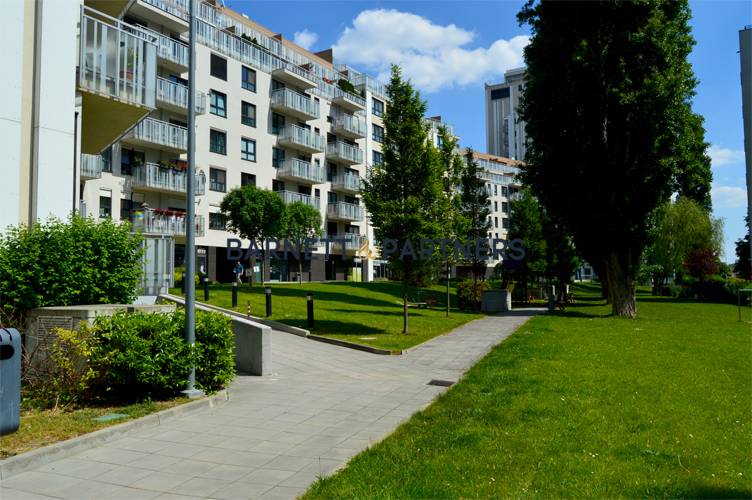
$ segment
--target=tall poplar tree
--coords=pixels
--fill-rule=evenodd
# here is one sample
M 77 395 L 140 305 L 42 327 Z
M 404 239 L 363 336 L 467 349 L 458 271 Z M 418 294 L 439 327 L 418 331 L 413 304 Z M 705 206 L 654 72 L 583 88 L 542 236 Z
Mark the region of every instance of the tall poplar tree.
M 491 212 L 489 194 L 486 187 L 486 183 L 481 177 L 482 172 L 474 158 L 472 148 L 467 148 L 465 155 L 465 166 L 460 176 L 460 184 L 461 188 L 460 203 L 461 213 L 466 222 L 466 229 L 465 238 L 476 244 L 481 240 L 488 240 L 488 234 L 492 227 L 490 216 Z M 485 261 L 475 250 L 475 244 L 470 259 L 473 278 L 476 284 L 480 274 L 484 272 L 486 265 Z

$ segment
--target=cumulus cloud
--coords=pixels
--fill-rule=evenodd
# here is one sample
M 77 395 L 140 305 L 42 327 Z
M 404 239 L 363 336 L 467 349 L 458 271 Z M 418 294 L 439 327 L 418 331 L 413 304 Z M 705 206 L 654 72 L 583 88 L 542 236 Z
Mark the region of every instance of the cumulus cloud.
M 708 155 L 710 156 L 713 167 L 720 167 L 726 165 L 739 163 L 743 161 L 744 157 L 744 152 L 741 150 L 735 150 L 733 149 L 720 147 L 716 145 L 711 145 L 708 149 Z
M 714 208 L 741 208 L 746 207 L 747 201 L 747 193 L 745 188 L 734 186 L 714 186 L 711 191 L 712 200 Z
M 319 34 L 312 32 L 307 29 L 303 29 L 302 31 L 298 31 L 294 33 L 293 38 L 293 42 L 307 50 L 310 50 L 313 46 L 319 39 Z
M 500 80 L 506 70 L 523 65 L 523 50 L 529 41 L 528 36 L 517 36 L 508 40 L 500 39 L 485 47 L 467 48 L 468 44 L 474 40 L 476 34 L 453 24 L 438 25 L 421 16 L 392 9 L 363 10 L 344 31 L 333 46 L 335 58 L 349 64 L 361 66 L 377 74 L 380 80 L 387 81 L 391 63 L 400 64 L 405 76 L 411 79 L 418 88 L 429 92 L 445 88 L 458 87 L 475 84 L 490 80 Z

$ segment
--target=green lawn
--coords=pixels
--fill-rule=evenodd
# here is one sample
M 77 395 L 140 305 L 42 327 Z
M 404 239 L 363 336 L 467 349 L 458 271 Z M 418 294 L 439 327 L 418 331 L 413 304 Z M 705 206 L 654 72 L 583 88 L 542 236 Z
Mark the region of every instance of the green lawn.
M 609 309 L 593 296 L 588 299 L 578 289 L 579 302 L 564 313 L 535 317 L 478 363 L 461 382 L 379 444 L 355 457 L 341 473 L 316 483 L 307 494 L 307 498 L 584 497 L 752 497 L 752 329 L 748 323 L 738 323 L 736 307 L 640 296 L 637 321 L 608 317 Z
M 444 284 L 422 289 L 438 299 L 438 305 L 428 309 L 409 309 L 409 335 L 402 335 L 402 284 L 384 281 L 367 283 L 357 282 L 343 282 L 288 284 L 271 284 L 273 299 L 273 314 L 270 319 L 307 329 L 306 292 L 313 292 L 315 308 L 315 334 L 391 350 L 405 349 L 447 332 L 471 320 L 482 317 L 480 313 L 461 312 L 454 307 L 454 289 L 452 289 L 452 310 L 449 318 L 445 317 L 446 293 Z M 242 284 L 239 289 L 237 310 L 244 313 L 250 300 L 252 315 L 265 317 L 264 289 L 259 285 Z M 231 309 L 231 284 L 211 285 L 210 292 L 210 304 Z M 203 301 L 203 288 L 197 287 L 196 300 Z M 411 287 L 409 297 L 415 300 L 418 296 L 416 289 Z M 180 289 L 174 289 L 172 293 L 179 295 Z

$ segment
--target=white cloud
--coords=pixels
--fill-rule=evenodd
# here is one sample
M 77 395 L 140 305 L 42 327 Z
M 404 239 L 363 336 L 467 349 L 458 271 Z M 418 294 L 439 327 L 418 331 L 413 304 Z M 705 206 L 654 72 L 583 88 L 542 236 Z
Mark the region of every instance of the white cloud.
M 711 191 L 712 200 L 714 208 L 741 208 L 746 207 L 747 201 L 747 193 L 745 188 L 733 186 L 714 186 Z
M 351 27 L 347 27 L 333 46 L 335 58 L 343 62 L 361 66 L 378 74 L 379 80 L 388 81 L 391 63 L 401 65 L 405 76 L 411 79 L 418 88 L 427 91 L 434 91 L 444 88 L 477 84 L 490 80 L 500 80 L 506 70 L 523 65 L 523 50 L 530 38 L 526 36 L 517 36 L 508 40 L 502 39 L 497 40 L 487 47 L 465 48 L 475 37 L 474 33 L 452 24 L 444 26 L 435 24 L 421 16 L 395 10 L 378 9 L 362 11 L 354 20 Z
M 744 158 L 744 152 L 741 150 L 735 150 L 728 148 L 723 148 L 716 145 L 712 145 L 708 148 L 707 152 L 711 159 L 712 167 L 720 167 L 726 165 L 738 163 L 742 162 Z
M 312 32 L 307 29 L 303 29 L 302 31 L 295 32 L 293 36 L 293 42 L 307 50 L 310 50 L 314 44 L 318 41 L 319 37 L 317 33 Z

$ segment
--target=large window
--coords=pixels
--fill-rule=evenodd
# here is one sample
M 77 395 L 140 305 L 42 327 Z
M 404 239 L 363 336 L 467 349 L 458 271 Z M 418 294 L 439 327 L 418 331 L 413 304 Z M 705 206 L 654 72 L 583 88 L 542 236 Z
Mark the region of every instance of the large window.
M 210 129 L 210 151 L 219 154 L 226 155 L 226 133 L 218 130 Z
M 226 172 L 223 170 L 214 168 L 210 168 L 210 190 L 220 192 L 226 192 Z
M 101 154 L 103 162 L 102 171 L 105 172 L 112 172 L 112 145 L 105 150 Z
M 141 151 L 137 151 L 129 149 L 121 149 L 121 164 L 120 169 L 121 175 L 133 175 L 133 168 L 134 168 L 145 163 L 145 153 Z
M 241 122 L 245 125 L 253 127 L 256 127 L 256 106 L 250 103 L 242 101 L 241 104 Z
M 227 81 L 227 60 L 224 58 L 214 54 L 211 54 L 210 65 L 210 72 L 211 76 Z
M 281 167 L 285 159 L 285 151 L 279 148 L 273 147 L 272 156 L 272 165 L 275 169 Z
M 381 101 L 375 98 L 372 98 L 372 114 L 375 116 L 382 117 L 384 112 L 384 102 Z
M 285 124 L 285 117 L 276 113 L 272 113 L 271 130 L 272 134 L 280 134 L 284 128 Z
M 121 198 L 120 203 L 120 220 L 129 220 L 130 218 L 131 211 L 136 208 L 136 204 L 130 199 L 125 198 Z
M 212 90 L 210 92 L 210 113 L 221 117 L 226 118 L 227 114 L 226 98 L 226 94 Z
M 507 202 L 502 202 L 502 213 L 508 213 L 509 211 L 509 203 Z
M 510 227 L 510 219 L 508 218 L 503 218 L 502 221 L 502 225 L 503 229 L 509 229 Z
M 254 92 L 256 92 L 256 71 L 245 66 L 242 66 L 241 73 L 242 87 L 247 90 Z
M 372 124 L 372 139 L 377 142 L 382 143 L 383 143 L 384 139 L 384 128 L 374 124 Z
M 241 187 L 244 186 L 249 185 L 256 186 L 256 175 L 248 173 L 242 172 L 241 175 Z
M 375 151 L 372 151 L 372 161 L 373 165 L 381 165 L 383 161 L 383 156 L 381 152 L 377 151 L 373 150 Z
M 112 214 L 112 205 L 111 200 L 112 200 L 111 196 L 104 196 L 100 195 L 99 200 L 99 218 L 111 218 Z
M 226 218 L 223 214 L 219 213 L 209 213 L 209 229 L 214 230 L 226 230 Z
M 241 138 L 241 159 L 254 162 L 256 161 L 256 144 L 255 140 L 245 138 Z

